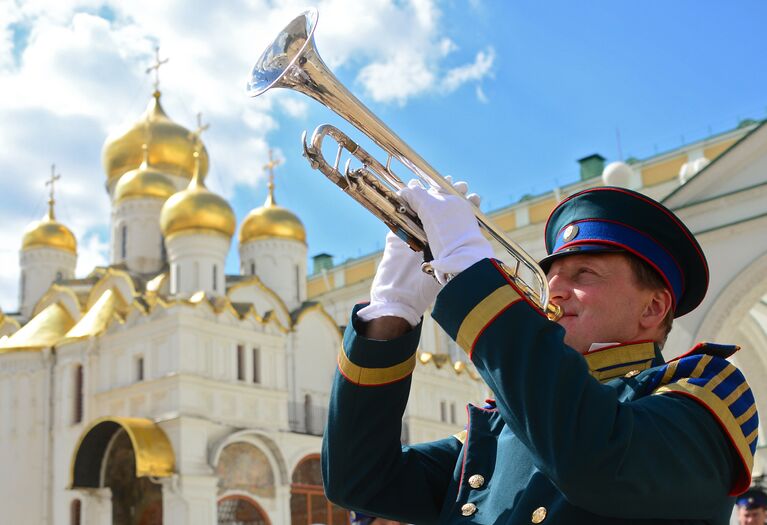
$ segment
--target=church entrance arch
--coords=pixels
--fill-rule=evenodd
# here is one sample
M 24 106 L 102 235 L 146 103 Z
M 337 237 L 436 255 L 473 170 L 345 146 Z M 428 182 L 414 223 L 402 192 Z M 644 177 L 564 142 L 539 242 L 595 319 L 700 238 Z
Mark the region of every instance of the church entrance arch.
M 767 254 L 763 254 L 731 279 L 707 310 L 700 328 L 695 336 L 695 340 L 737 344 L 742 348 L 731 359 L 743 373 L 748 381 L 756 401 L 757 409 L 762 416 L 767 413 L 767 381 L 763 381 L 767 374 Z M 767 464 L 763 436 L 756 448 L 754 474 L 765 474 Z M 764 425 L 760 421 L 759 434 L 764 436 Z
M 163 525 L 162 488 L 155 479 L 172 476 L 175 466 L 173 450 L 164 432 L 150 420 L 138 418 L 102 418 L 95 421 L 83 432 L 75 449 L 71 473 L 70 488 L 75 489 L 109 488 L 112 495 L 112 524 L 117 525 Z
M 303 458 L 296 467 L 292 475 L 290 508 L 291 506 L 291 525 L 312 525 L 316 524 L 335 525 L 345 525 L 349 523 L 349 512 L 329 502 L 325 496 L 322 481 L 320 459 L 319 454 L 313 454 Z

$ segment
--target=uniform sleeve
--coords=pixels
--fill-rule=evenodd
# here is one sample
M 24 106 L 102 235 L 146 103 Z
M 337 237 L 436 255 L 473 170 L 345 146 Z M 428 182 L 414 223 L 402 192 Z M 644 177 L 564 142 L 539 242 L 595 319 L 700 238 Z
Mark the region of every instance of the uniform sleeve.
M 322 458 L 323 480 L 327 497 L 344 508 L 412 523 L 437 523 L 444 498 L 449 486 L 462 443 L 452 437 L 439 441 L 411 446 L 402 446 L 400 440 L 402 418 L 407 402 L 421 325 L 399 338 L 389 341 L 369 340 L 357 334 L 354 325 L 357 317 L 353 314 L 352 321 L 347 329 L 338 359 L 338 368 L 332 389 L 328 422 L 323 440 Z
M 440 293 L 432 316 L 469 355 L 483 378 L 496 395 L 497 406 L 506 423 L 531 452 L 537 467 L 552 480 L 570 503 L 597 514 L 629 518 L 708 518 L 718 511 L 736 479 L 738 465 L 732 445 L 711 413 L 693 398 L 677 395 L 653 395 L 629 402 L 620 402 L 616 389 L 601 384 L 589 375 L 585 359 L 563 343 L 564 330 L 533 308 L 509 282 L 508 275 L 497 262 L 485 259 L 458 275 Z

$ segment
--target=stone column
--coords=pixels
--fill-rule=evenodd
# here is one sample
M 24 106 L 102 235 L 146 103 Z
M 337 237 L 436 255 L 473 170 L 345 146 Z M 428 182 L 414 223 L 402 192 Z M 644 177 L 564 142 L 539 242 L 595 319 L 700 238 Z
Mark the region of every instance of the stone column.
M 171 478 L 162 480 L 163 490 L 163 523 L 175 525 L 217 525 L 217 503 L 216 498 L 218 478 L 214 476 L 194 475 L 175 475 Z
M 80 489 L 82 505 L 82 521 L 84 525 L 112 525 L 112 495 L 110 487 L 95 489 Z

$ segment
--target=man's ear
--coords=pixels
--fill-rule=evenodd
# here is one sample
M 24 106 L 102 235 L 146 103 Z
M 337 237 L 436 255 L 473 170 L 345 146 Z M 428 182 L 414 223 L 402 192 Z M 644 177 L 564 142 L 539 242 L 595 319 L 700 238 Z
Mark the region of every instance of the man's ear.
M 661 326 L 669 311 L 672 307 L 673 302 L 671 292 L 666 288 L 651 291 L 647 302 L 640 318 L 640 327 L 647 329 L 652 329 Z

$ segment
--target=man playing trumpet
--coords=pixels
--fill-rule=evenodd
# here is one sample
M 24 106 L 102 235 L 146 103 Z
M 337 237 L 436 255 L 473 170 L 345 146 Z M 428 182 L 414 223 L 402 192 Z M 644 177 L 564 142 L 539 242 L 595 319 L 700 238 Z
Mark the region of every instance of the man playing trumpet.
M 660 353 L 674 317 L 690 312 L 703 300 L 708 282 L 708 266 L 699 244 L 680 220 L 662 205 L 638 193 L 620 188 L 596 188 L 578 193 L 562 201 L 550 215 L 545 234 L 548 256 L 540 262 L 548 277 L 552 302 L 562 308 L 563 316 L 553 323 L 518 290 L 480 231 L 468 200 L 412 183 L 399 192 L 422 221 L 432 253 L 436 280 L 420 271 L 421 257 L 390 233 L 372 288 L 370 304 L 355 307 L 339 356 L 322 456 L 325 490 L 331 501 L 348 508 L 409 523 L 588 523 L 728 523 L 735 496 L 749 488 L 758 423 L 754 400 L 742 374 L 726 360 L 738 347 L 703 343 L 667 364 Z M 420 334 L 421 314 L 433 303 L 433 317 L 467 354 L 497 398 L 484 407 L 469 405 L 467 431 L 435 442 L 401 447 L 399 434 Z

